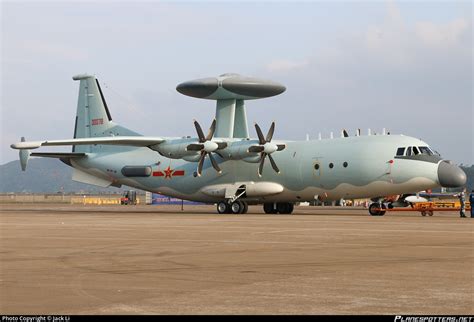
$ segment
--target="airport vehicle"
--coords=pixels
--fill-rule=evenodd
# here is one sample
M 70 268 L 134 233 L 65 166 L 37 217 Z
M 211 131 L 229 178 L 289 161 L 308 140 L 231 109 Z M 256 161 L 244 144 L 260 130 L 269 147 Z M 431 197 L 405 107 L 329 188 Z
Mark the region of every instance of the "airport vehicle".
M 128 191 L 124 191 L 120 200 L 121 205 L 136 205 L 137 203 L 136 191 L 134 190 L 126 190 Z
M 450 205 L 453 203 L 442 203 L 444 202 L 435 203 L 431 201 L 433 198 L 438 199 L 451 199 L 455 198 L 456 193 L 448 193 L 444 192 L 440 193 L 434 193 L 430 190 L 409 194 L 388 196 L 379 201 L 379 198 L 374 198 L 373 202 L 369 207 L 369 213 L 374 216 L 380 216 L 384 215 L 386 211 L 401 211 L 420 210 L 422 215 L 428 214 L 432 217 L 433 211 L 440 207 L 445 211 L 446 205 Z M 402 208 L 411 207 L 408 209 L 402 209 Z M 431 209 L 424 209 L 429 208 Z
M 379 206 L 386 195 L 396 195 L 438 187 L 456 187 L 466 184 L 466 174 L 457 166 L 443 159 L 431 150 L 428 144 L 418 139 L 402 135 L 360 135 L 350 136 L 345 129 L 338 138 L 298 141 L 274 140 L 275 122 L 271 124 L 265 136 L 259 125 L 255 124 L 257 138 L 250 138 L 247 122 L 245 101 L 278 95 L 285 91 L 286 87 L 274 82 L 232 74 L 224 75 L 185 82 L 177 86 L 177 92 L 196 98 L 216 100 L 216 115 L 206 136 L 199 122 L 194 120 L 197 137 L 153 137 L 143 136 L 120 125 L 114 123 L 97 79 L 90 75 L 77 75 L 72 78 L 80 82 L 79 96 L 75 123 L 74 138 L 65 140 L 21 141 L 10 146 L 19 150 L 22 169 L 26 169 L 29 156 L 57 158 L 73 168 L 73 180 L 104 187 L 124 185 L 183 199 L 216 204 L 218 213 L 245 213 L 248 204 L 262 204 L 266 213 L 290 214 L 295 203 L 318 199 L 322 201 L 371 197 Z M 30 153 L 29 150 L 45 146 L 63 146 L 72 145 L 72 152 L 42 152 Z
M 437 212 L 452 211 L 460 211 L 460 203 L 456 201 L 422 201 L 420 202 L 413 203 L 408 207 L 393 207 L 389 208 L 385 207 L 379 207 L 371 210 L 375 212 L 378 211 L 381 213 L 375 215 L 382 215 L 386 212 L 397 212 L 414 211 L 418 211 L 423 216 L 433 216 L 435 211 Z M 466 211 L 470 211 L 471 206 L 468 201 L 465 206 Z M 373 207 L 378 207 L 374 202 Z

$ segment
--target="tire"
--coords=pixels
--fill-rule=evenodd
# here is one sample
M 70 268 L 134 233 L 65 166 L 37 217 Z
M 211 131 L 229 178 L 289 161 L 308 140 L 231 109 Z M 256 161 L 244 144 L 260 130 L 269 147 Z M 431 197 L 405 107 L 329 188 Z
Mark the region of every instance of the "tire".
M 268 214 L 275 214 L 277 213 L 277 209 L 275 208 L 274 203 L 264 203 L 263 208 L 265 213 Z
M 422 211 L 421 214 L 422 216 L 426 216 L 427 212 L 426 211 Z
M 427 212 L 429 216 L 433 216 L 434 214 L 435 213 L 431 210 Z
M 217 205 L 217 212 L 220 214 L 225 214 L 230 213 L 230 207 L 228 203 L 224 201 L 223 202 L 219 202 Z
M 232 203 L 230 207 L 232 215 L 233 214 L 241 214 L 243 212 L 244 208 L 244 206 L 242 202 L 240 201 L 236 201 Z
M 294 207 L 293 204 L 289 203 L 277 203 L 277 207 L 278 213 L 283 214 L 291 214 L 293 210 Z
M 248 204 L 245 202 L 243 202 L 244 207 L 242 213 L 242 214 L 246 214 L 248 211 Z
M 292 203 L 288 204 L 290 205 L 288 214 L 292 214 L 292 213 L 294 210 L 294 204 Z
M 377 210 L 374 209 L 380 207 L 381 209 L 385 209 L 385 205 L 376 203 L 372 203 L 369 207 L 369 211 L 370 215 L 375 216 L 383 216 L 385 213 L 385 211 Z

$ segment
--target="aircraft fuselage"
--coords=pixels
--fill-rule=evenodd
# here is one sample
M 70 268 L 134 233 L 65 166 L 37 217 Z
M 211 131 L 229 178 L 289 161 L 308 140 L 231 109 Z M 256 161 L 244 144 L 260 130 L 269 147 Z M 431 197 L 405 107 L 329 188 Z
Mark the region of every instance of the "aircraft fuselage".
M 217 173 L 206 159 L 201 177 L 196 175 L 197 162 L 192 162 L 164 157 L 158 153 L 147 148 L 141 148 L 113 153 L 110 147 L 104 146 L 104 153 L 100 152 L 100 148 L 86 158 L 71 161 L 72 166 L 83 171 L 110 181 L 115 185 L 123 184 L 137 188 L 183 199 L 207 202 L 216 202 L 225 198 L 221 196 L 212 196 L 203 192 L 206 187 L 266 182 L 280 184 L 284 190 L 276 194 L 259 197 L 246 197 L 249 203 L 256 203 L 277 201 L 294 202 L 300 201 L 348 199 L 386 196 L 435 188 L 441 186 L 438 171 L 439 165 L 442 159 L 436 156 L 421 158 L 396 158 L 397 148 L 412 146 L 429 146 L 425 142 L 411 137 L 399 135 L 373 135 L 308 141 L 285 141 L 286 149 L 272 154 L 281 171 L 278 175 L 267 163 L 260 178 L 257 172 L 258 163 L 245 162 L 241 160 L 226 160 L 214 154 L 223 174 Z M 151 167 L 151 175 L 143 177 L 124 176 L 122 169 L 128 166 L 144 166 Z M 240 139 L 231 144 L 239 144 Z

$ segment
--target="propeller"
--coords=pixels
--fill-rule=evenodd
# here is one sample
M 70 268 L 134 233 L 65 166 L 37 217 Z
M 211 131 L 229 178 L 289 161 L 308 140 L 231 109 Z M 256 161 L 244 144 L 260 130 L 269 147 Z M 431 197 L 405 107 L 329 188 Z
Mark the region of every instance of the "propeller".
M 190 144 L 185 148 L 189 151 L 200 151 L 201 153 L 198 163 L 197 174 L 201 177 L 202 170 L 206 155 L 208 156 L 214 169 L 219 173 L 223 173 L 211 153 L 224 148 L 228 145 L 224 142 L 213 142 L 212 140 L 216 127 L 216 119 L 214 119 L 209 129 L 207 136 L 204 136 L 204 133 L 199 123 L 194 119 L 194 123 L 199 140 L 199 143 Z
M 259 163 L 258 173 L 259 177 L 261 177 L 263 170 L 265 159 L 268 155 L 271 165 L 275 172 L 280 173 L 280 171 L 271 155 L 273 153 L 276 151 L 280 151 L 285 148 L 285 144 L 277 144 L 271 143 L 275 128 L 275 122 L 272 123 L 266 137 L 264 137 L 263 132 L 256 122 L 255 125 L 256 130 L 259 141 L 259 145 L 256 145 L 249 147 L 248 152 L 252 152 L 261 153 L 260 164 Z

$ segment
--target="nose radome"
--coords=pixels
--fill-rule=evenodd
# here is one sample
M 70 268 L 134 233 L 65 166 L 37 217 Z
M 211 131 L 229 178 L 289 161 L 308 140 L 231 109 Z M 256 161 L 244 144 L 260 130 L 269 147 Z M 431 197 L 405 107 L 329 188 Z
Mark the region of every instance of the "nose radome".
M 467 181 L 467 177 L 464 171 L 459 167 L 453 164 L 449 163 L 445 161 L 441 161 L 438 167 L 438 179 L 441 186 L 449 188 L 459 187 L 465 185 L 466 181 Z

